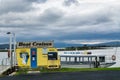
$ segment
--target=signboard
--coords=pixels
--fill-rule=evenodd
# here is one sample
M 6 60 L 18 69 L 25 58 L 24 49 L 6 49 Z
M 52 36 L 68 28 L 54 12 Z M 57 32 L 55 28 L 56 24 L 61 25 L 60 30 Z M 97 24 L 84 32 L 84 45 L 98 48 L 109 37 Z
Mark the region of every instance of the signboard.
M 50 41 L 46 42 L 18 42 L 17 44 L 17 48 L 36 48 L 43 47 L 41 48 L 46 47 L 53 47 L 53 41 Z
M 69 51 L 67 52 L 67 51 L 63 53 L 65 54 L 85 54 L 83 52 L 73 51 Z

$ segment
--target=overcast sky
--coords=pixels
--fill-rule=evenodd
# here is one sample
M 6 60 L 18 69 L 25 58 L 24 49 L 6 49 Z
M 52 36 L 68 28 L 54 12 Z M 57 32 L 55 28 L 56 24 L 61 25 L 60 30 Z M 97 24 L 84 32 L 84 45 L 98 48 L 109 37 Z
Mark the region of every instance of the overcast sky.
M 84 42 L 90 43 L 92 42 L 97 43 L 95 42 L 113 41 L 120 40 L 120 0 L 0 0 L 0 43 L 7 42 L 9 41 L 8 35 L 6 35 L 6 32 L 10 31 L 16 34 L 17 41 L 42 41 L 47 40 L 45 41 L 53 40 L 56 42 L 76 43 L 86 43 Z

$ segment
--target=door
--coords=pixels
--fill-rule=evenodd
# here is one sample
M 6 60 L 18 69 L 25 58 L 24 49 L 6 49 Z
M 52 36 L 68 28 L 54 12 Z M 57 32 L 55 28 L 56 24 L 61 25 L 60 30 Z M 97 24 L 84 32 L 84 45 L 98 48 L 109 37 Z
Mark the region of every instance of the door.
M 35 48 L 31 48 L 31 68 L 37 68 L 37 49 Z

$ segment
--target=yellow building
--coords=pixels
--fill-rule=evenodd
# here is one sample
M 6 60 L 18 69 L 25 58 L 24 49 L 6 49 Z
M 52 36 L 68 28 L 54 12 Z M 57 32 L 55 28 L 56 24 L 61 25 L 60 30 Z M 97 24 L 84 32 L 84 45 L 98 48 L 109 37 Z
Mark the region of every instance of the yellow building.
M 17 58 L 18 66 L 21 67 L 25 67 L 36 68 L 40 67 L 53 68 L 60 68 L 60 60 L 59 58 L 57 49 L 53 47 L 53 43 L 51 42 L 20 42 L 18 43 L 17 44 L 16 54 Z

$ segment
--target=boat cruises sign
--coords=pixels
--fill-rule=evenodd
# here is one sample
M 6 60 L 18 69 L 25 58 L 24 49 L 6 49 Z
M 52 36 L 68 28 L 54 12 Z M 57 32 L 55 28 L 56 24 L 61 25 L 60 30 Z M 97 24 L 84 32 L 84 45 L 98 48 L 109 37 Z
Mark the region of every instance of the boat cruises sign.
M 36 47 L 34 48 L 43 47 L 53 47 L 53 41 L 50 41 L 46 42 L 18 42 L 17 44 L 17 48 L 31 48 L 32 46 L 32 48 Z

